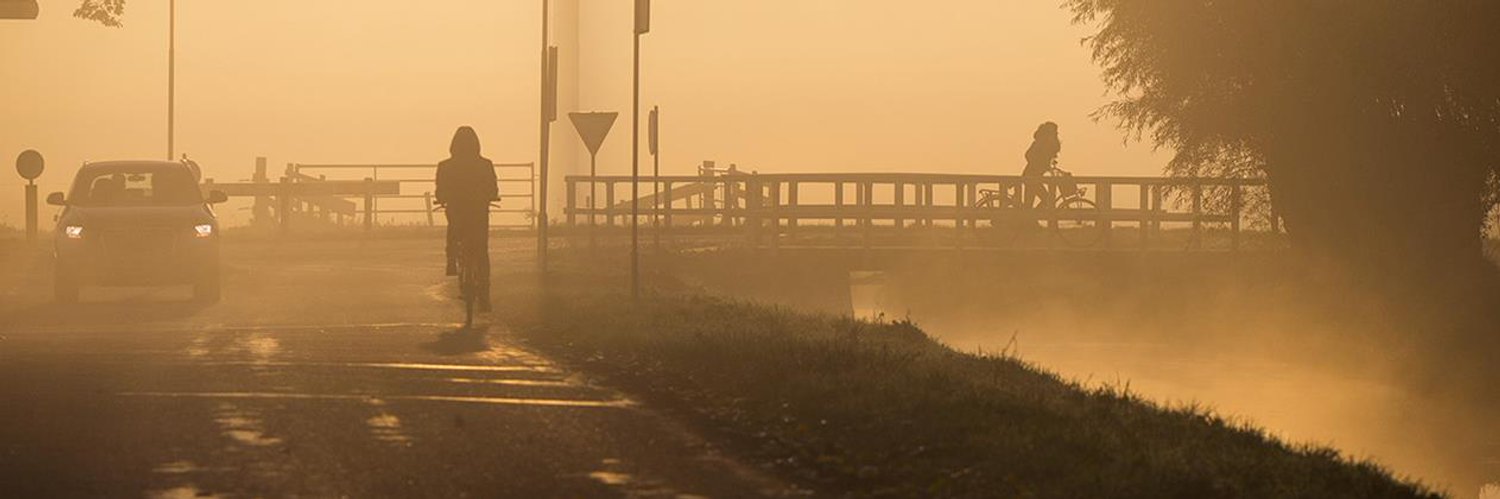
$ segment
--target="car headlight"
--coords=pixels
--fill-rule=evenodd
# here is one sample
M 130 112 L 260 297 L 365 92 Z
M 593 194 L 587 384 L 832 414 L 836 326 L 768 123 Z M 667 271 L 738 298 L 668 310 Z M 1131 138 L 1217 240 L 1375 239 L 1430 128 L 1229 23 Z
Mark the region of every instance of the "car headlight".
M 209 224 L 201 224 L 194 227 L 195 235 L 200 238 L 205 238 L 210 237 L 214 234 L 214 229 L 213 225 Z
M 83 226 L 71 225 L 64 228 L 64 233 L 68 239 L 81 239 L 83 236 Z

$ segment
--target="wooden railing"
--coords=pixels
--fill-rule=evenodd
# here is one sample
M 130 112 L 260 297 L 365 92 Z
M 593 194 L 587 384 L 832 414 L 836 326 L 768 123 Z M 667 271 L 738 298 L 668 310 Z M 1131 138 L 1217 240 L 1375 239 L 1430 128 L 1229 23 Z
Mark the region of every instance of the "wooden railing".
M 1267 209 L 1246 210 L 1253 200 L 1258 209 L 1267 197 L 1263 179 L 1123 177 L 1045 177 L 1043 185 L 1058 185 L 1063 178 L 1081 188 L 1080 203 L 1062 207 L 1027 209 L 1013 203 L 978 203 L 988 195 L 1018 201 L 1028 180 L 1014 175 L 878 174 L 751 174 L 712 176 L 641 177 L 639 209 L 643 227 L 669 231 L 695 227 L 742 231 L 750 243 L 757 246 L 796 244 L 799 234 L 832 234 L 838 241 L 853 239 L 863 246 L 884 246 L 875 233 L 901 229 L 924 228 L 947 234 L 944 245 L 984 245 L 983 229 L 1001 226 L 1003 220 L 1018 220 L 1058 228 L 1059 219 L 1084 222 L 1071 230 L 1098 231 L 1090 247 L 1111 248 L 1122 229 L 1133 229 L 1139 247 L 1150 247 L 1153 238 L 1161 236 L 1163 224 L 1188 227 L 1189 246 L 1200 246 L 1205 226 L 1214 225 L 1227 230 L 1229 249 L 1239 249 L 1246 224 L 1254 224 L 1260 232 L 1279 233 L 1276 217 Z M 566 223 L 576 226 L 612 226 L 628 224 L 631 215 L 630 176 L 574 176 L 566 178 Z

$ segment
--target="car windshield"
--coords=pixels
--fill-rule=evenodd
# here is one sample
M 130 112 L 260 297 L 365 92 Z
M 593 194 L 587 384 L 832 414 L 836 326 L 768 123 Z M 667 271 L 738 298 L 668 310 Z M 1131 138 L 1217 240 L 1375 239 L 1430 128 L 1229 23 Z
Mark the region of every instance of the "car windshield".
M 181 206 L 203 203 L 201 193 L 191 174 L 185 168 L 157 167 L 145 166 L 133 168 L 113 168 L 81 174 L 75 183 L 69 200 L 71 204 L 86 206 Z

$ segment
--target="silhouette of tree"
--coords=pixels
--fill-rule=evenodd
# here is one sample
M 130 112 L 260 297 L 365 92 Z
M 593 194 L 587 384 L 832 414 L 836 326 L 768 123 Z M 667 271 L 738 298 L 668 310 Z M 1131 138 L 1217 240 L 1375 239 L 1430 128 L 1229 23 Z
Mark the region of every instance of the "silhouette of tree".
M 1472 258 L 1480 255 L 1484 217 L 1497 200 L 1496 172 L 1500 169 L 1500 59 L 1492 55 L 1500 45 L 1500 3 L 1492 0 L 1439 0 L 1420 2 L 1397 0 L 1065 0 L 1077 23 L 1098 28 L 1085 42 L 1118 100 L 1100 109 L 1095 117 L 1112 116 L 1135 140 L 1147 136 L 1157 145 L 1178 151 L 1166 169 L 1170 175 L 1264 176 L 1270 182 L 1273 202 L 1298 247 L 1341 258 L 1388 264 L 1407 259 L 1450 263 L 1453 257 Z
M 123 15 L 125 0 L 83 0 L 80 6 L 74 11 L 73 16 L 82 19 L 96 21 L 106 26 L 117 27 L 122 25 L 120 20 Z

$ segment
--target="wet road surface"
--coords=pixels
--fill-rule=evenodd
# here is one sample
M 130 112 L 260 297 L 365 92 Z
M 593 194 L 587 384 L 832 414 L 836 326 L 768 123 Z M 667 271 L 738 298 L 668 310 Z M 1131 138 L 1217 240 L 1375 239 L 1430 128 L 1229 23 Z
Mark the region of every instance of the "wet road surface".
M 179 289 L 89 290 L 80 306 L 65 309 L 47 303 L 45 261 L 35 261 L 0 293 L 0 470 L 0 496 L 132 496 L 165 497 L 317 496 L 732 497 L 786 494 L 788 488 L 731 459 L 677 423 L 518 344 L 500 324 L 463 332 L 453 323 L 461 319 L 450 282 L 442 277 L 437 242 L 426 240 L 226 245 L 225 302 L 205 307 L 186 301 L 190 291 Z M 496 265 L 527 265 L 529 241 L 496 241 Z

